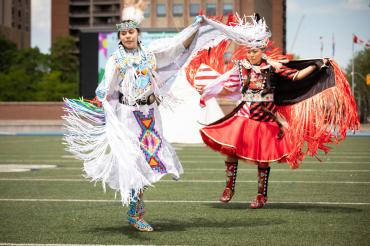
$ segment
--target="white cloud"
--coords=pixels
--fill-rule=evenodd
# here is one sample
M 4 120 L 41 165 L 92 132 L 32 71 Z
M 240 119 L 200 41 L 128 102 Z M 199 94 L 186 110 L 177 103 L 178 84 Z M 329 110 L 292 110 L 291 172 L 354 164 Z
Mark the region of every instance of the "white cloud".
M 38 47 L 44 53 L 48 53 L 51 45 L 51 0 L 32 0 L 31 3 L 31 47 Z

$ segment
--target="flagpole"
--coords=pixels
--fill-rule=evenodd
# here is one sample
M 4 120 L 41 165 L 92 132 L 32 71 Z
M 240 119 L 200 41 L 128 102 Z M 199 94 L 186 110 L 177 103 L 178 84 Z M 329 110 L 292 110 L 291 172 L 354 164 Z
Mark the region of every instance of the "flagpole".
M 352 40 L 352 74 L 351 72 L 352 78 L 352 90 L 353 96 L 355 96 L 354 89 L 354 85 L 355 81 L 354 80 L 354 71 L 355 73 L 354 68 L 354 35 L 353 33 Z
M 335 55 L 335 42 L 334 33 L 332 33 L 332 55 L 333 59 Z

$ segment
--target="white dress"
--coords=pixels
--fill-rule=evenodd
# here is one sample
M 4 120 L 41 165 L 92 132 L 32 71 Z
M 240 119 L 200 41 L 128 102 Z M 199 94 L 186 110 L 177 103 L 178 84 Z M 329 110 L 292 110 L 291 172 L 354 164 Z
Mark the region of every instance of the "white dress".
M 65 99 L 65 125 L 66 131 L 64 139 L 68 150 L 84 162 L 84 170 L 86 177 L 95 182 L 102 181 L 104 190 L 106 185 L 120 193 L 123 205 L 128 204 L 135 194 L 158 181 L 166 174 L 172 174 L 173 179 L 177 180 L 184 171 L 173 149 L 163 136 L 162 124 L 157 102 L 147 105 L 142 105 L 136 102 L 140 100 L 146 100 L 149 95 L 153 94 L 158 98 L 163 100 L 161 104 L 165 104 L 166 98 L 170 98 L 168 85 L 175 80 L 177 73 L 188 59 L 192 50 L 205 46 L 210 41 L 210 47 L 221 41 L 218 33 L 214 33 L 211 39 L 209 30 L 205 29 L 198 32 L 207 34 L 202 38 L 196 37 L 190 49 L 184 50 L 183 41 L 189 37 L 200 28 L 200 23 L 194 23 L 170 40 L 162 40 L 153 44 L 148 50 L 141 47 L 136 52 L 129 52 L 121 46 L 107 61 L 104 79 L 96 90 L 97 98 L 102 102 L 102 108 L 96 106 L 83 100 Z M 120 97 L 124 103 L 119 102 Z

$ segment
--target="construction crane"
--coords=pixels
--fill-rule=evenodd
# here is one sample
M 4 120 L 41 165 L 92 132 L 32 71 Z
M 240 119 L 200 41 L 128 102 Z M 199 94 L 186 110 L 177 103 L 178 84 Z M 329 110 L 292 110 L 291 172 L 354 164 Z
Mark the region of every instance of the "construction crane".
M 289 52 L 292 53 L 293 53 L 294 46 L 300 30 L 302 24 L 305 17 L 305 15 L 303 14 L 300 19 L 295 35 L 293 40 L 292 43 L 291 47 Z

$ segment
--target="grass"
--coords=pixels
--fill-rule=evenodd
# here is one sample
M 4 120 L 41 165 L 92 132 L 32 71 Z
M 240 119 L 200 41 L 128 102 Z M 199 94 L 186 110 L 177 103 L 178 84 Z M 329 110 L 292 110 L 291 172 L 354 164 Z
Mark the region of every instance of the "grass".
M 140 233 L 129 227 L 126 221 L 126 210 L 114 197 L 114 192 L 103 193 L 100 184 L 94 185 L 83 179 L 81 171 L 81 163 L 73 159 L 66 153 L 59 137 L 27 137 L 1 136 L 0 141 L 0 164 L 57 164 L 58 168 L 18 173 L 0 173 L 0 243 L 51 244 L 107 244 L 206 245 L 370 245 L 370 137 L 350 137 L 340 145 L 335 146 L 327 156 L 320 156 L 324 163 L 317 162 L 315 158 L 307 158 L 299 170 L 290 170 L 286 164 L 273 164 L 269 184 L 269 205 L 264 209 L 250 210 L 247 203 L 255 197 L 257 187 L 255 166 L 240 163 L 238 177 L 237 192 L 232 202 L 227 205 L 216 202 L 224 186 L 223 158 L 203 146 L 185 145 L 174 145 L 186 171 L 180 182 L 173 182 L 167 177 L 145 193 L 147 212 L 145 217 L 156 230 L 152 233 Z

